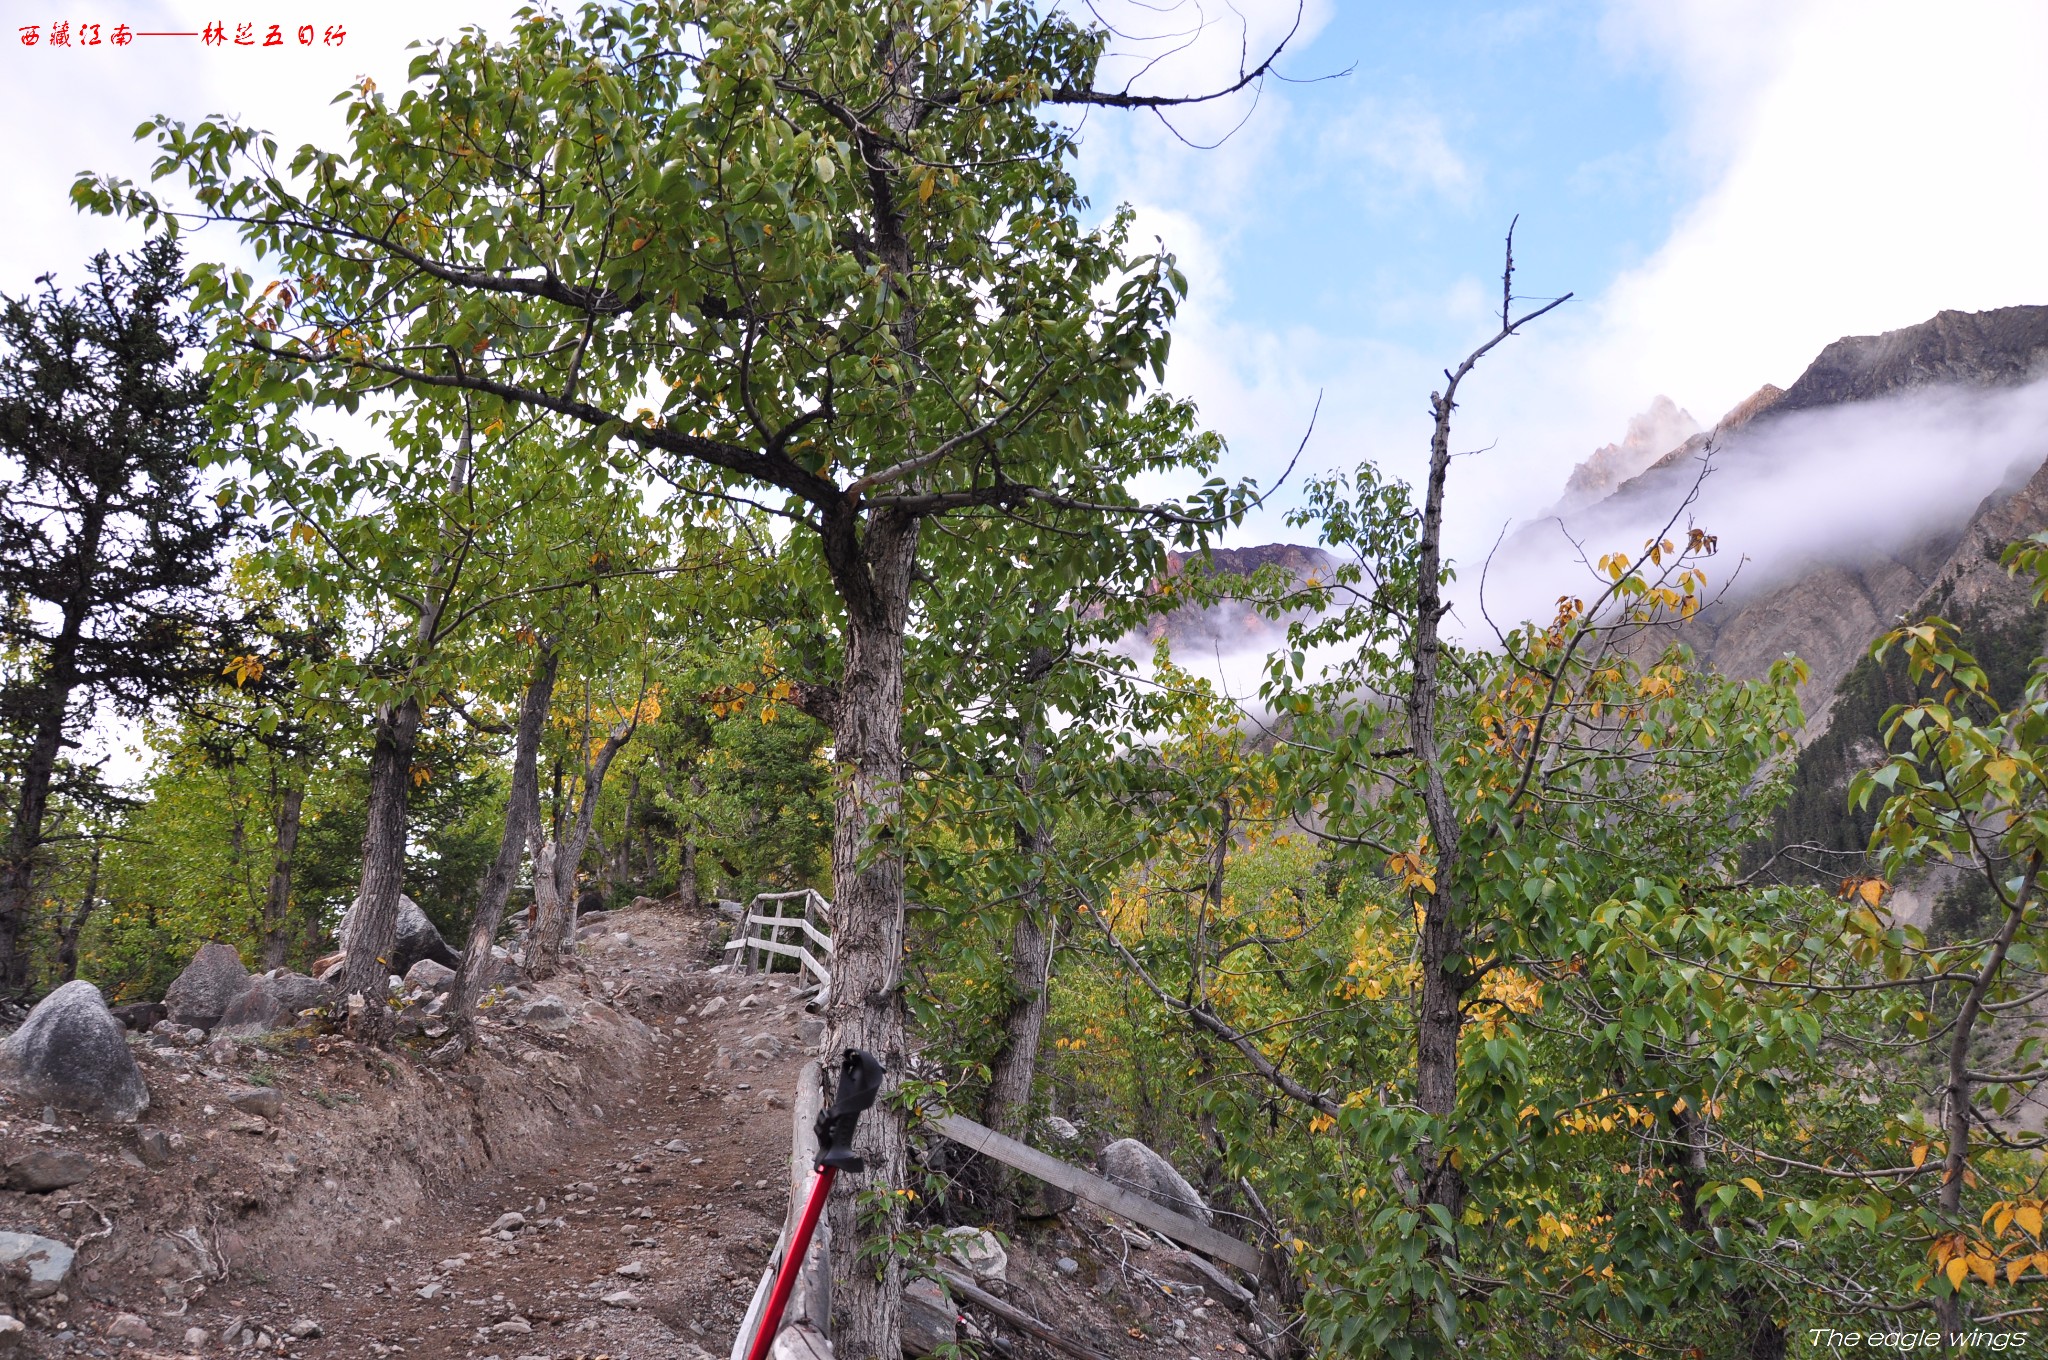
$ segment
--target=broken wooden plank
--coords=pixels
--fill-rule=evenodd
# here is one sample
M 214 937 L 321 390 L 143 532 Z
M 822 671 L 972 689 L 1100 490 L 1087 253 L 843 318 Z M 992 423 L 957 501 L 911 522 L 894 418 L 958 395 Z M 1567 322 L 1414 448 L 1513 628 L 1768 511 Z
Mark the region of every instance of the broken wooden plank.
M 1225 1234 L 1190 1217 L 1167 1209 L 1144 1197 L 956 1114 L 927 1121 L 932 1128 L 959 1144 L 1071 1192 L 1095 1205 L 1152 1229 L 1183 1245 L 1232 1265 L 1257 1278 L 1261 1268 L 1261 1254 L 1255 1246 Z

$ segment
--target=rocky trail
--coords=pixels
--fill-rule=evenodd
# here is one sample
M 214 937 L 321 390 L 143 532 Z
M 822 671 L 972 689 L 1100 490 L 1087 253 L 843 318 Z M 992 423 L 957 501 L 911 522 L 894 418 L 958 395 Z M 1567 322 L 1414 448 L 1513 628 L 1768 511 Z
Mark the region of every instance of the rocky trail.
M 97 1123 L 12 1095 L 0 1100 L 0 1259 L 11 1230 L 76 1250 L 61 1287 L 0 1274 L 0 1354 L 150 1358 L 250 1354 L 534 1360 L 702 1360 L 726 1356 L 787 1209 L 793 1091 L 824 1029 L 790 976 L 746 976 L 720 966 L 723 925 L 713 913 L 686 916 L 650 903 L 587 928 L 569 972 L 495 993 L 479 1020 L 479 1048 L 446 1067 L 428 1057 L 440 1036 L 430 1018 L 387 1052 L 303 1029 L 184 1047 L 131 1039 L 151 1100 L 139 1124 Z M 1260 1328 L 1209 1298 L 1213 1274 L 1171 1246 L 1085 1208 L 1019 1225 L 988 1288 L 1103 1355 L 1241 1356 L 1266 1343 Z M 926 1283 L 920 1349 L 953 1340 L 955 1308 Z M 984 1316 L 979 1333 L 1011 1357 L 1054 1353 Z

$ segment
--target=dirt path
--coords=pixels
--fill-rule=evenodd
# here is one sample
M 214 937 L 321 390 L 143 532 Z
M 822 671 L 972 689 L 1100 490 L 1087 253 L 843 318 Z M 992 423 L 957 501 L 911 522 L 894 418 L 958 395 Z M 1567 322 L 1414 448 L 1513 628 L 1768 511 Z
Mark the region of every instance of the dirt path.
M 317 1276 L 261 1279 L 260 1267 L 225 1285 L 187 1324 L 208 1330 L 210 1353 L 239 1331 L 236 1320 L 282 1332 L 301 1317 L 319 1323 L 321 1337 L 291 1344 L 292 1355 L 658 1360 L 725 1354 L 769 1252 L 786 1205 L 792 1094 L 810 1024 L 786 979 L 751 979 L 701 971 L 708 925 L 630 914 L 612 918 L 603 937 L 583 951 L 584 979 L 599 996 L 648 975 L 669 977 L 656 1005 L 635 1010 L 659 1034 L 641 1092 L 603 1114 L 559 1161 L 536 1173 L 474 1182 L 418 1221 L 390 1223 L 376 1246 L 346 1254 Z M 487 1024 L 484 1031 L 496 1045 L 518 1045 L 522 1026 Z M 695 966 L 676 967 L 678 951 L 694 956 Z M 636 939 L 620 944 L 612 927 Z
M 428 1059 L 439 1022 L 413 1010 L 390 1051 L 303 1030 L 187 1048 L 136 1041 L 153 1099 L 143 1125 L 92 1125 L 0 1093 L 0 1164 L 33 1157 L 69 1159 L 61 1193 L 0 1188 L 0 1226 L 76 1244 L 79 1260 L 58 1294 L 0 1302 L 28 1322 L 27 1334 L 0 1334 L 0 1355 L 135 1360 L 279 1355 L 308 1360 L 392 1356 L 494 1360 L 724 1360 L 786 1210 L 795 1079 L 822 1029 L 787 978 L 736 976 L 717 964 L 721 920 L 652 908 L 615 914 L 590 934 L 567 975 L 498 996 L 478 1021 L 481 1048 L 446 1068 Z M 1082 1205 L 1056 1218 L 1020 1221 L 1007 1241 L 1007 1268 L 985 1281 L 1003 1300 L 1110 1356 L 1219 1360 L 1267 1349 L 1259 1333 L 1205 1290 L 1214 1274 L 1169 1245 Z M 982 1313 L 976 1322 L 1020 1360 L 1052 1360 L 1042 1346 Z

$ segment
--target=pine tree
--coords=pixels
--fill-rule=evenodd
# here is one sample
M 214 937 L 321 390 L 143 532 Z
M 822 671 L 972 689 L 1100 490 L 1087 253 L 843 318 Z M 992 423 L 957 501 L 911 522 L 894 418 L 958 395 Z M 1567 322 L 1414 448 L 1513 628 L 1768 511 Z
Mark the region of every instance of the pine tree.
M 27 987 L 30 912 L 37 857 L 46 844 L 49 803 L 69 748 L 105 704 L 132 715 L 203 676 L 207 666 L 200 643 L 214 607 L 209 592 L 235 517 L 202 496 L 197 455 L 208 434 L 205 378 L 184 360 L 204 340 L 198 323 L 185 313 L 181 253 L 169 238 L 157 238 L 131 256 L 97 255 L 86 285 L 66 295 L 44 274 L 37 294 L 0 298 L 0 609 L 0 641 L 10 661 L 0 688 L 0 716 L 18 756 L 10 775 L 10 819 L 0 857 L 0 987 L 17 993 Z

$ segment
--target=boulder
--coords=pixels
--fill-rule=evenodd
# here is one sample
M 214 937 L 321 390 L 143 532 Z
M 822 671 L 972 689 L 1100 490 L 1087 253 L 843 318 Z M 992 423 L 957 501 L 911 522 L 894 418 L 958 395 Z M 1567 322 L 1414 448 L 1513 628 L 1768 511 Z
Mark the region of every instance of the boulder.
M 1112 1143 L 1099 1154 L 1098 1165 L 1105 1178 L 1150 1200 L 1162 1207 L 1184 1214 L 1206 1225 L 1213 1224 L 1213 1215 L 1198 1193 L 1162 1156 L 1137 1140 L 1126 1138 Z
M 82 1182 L 92 1174 L 93 1164 L 88 1158 L 74 1151 L 49 1148 L 36 1148 L 9 1162 L 5 1167 L 4 1182 L 7 1188 L 30 1193 L 46 1193 Z
M 75 1256 L 74 1249 L 61 1242 L 29 1233 L 0 1231 L 0 1267 L 20 1267 L 27 1272 L 27 1282 L 22 1291 L 22 1298 L 33 1299 L 46 1297 L 57 1292 L 69 1276 Z
M 202 947 L 167 991 L 164 1000 L 169 1020 L 182 1025 L 210 1030 L 218 1023 L 229 1007 L 249 986 L 249 975 L 235 949 L 225 943 L 211 942 Z
M 332 998 L 332 989 L 314 977 L 280 968 L 262 975 L 279 1005 L 295 1016 L 301 1012 L 328 1004 Z
M 906 1285 L 903 1291 L 900 1327 L 901 1348 L 905 1356 L 920 1357 L 956 1342 L 957 1315 L 943 1285 L 929 1278 L 919 1278 Z
M 459 967 L 460 957 L 447 944 L 433 923 L 409 896 L 400 895 L 394 941 L 388 965 L 394 975 L 402 976 L 420 959 L 431 959 L 451 969 Z M 344 916 L 339 934 L 344 954 L 350 949 L 358 907 L 353 903 Z
M 457 975 L 456 970 L 429 958 L 414 963 L 403 976 L 407 988 L 438 993 L 447 990 Z
M 156 1025 L 166 1020 L 168 1016 L 168 1008 L 161 1002 L 139 1002 L 113 1007 L 109 1010 L 128 1030 L 145 1034 Z
M 130 1122 L 150 1104 L 147 1086 L 126 1041 L 126 1031 L 108 1010 L 96 986 L 79 979 L 58 988 L 37 1005 L 17 1031 L 0 1046 L 0 1077 L 29 1097 L 111 1121 Z
M 214 1038 L 249 1038 L 291 1025 L 297 1016 L 280 1004 L 267 978 L 250 978 L 247 988 L 229 1006 L 214 1028 Z

